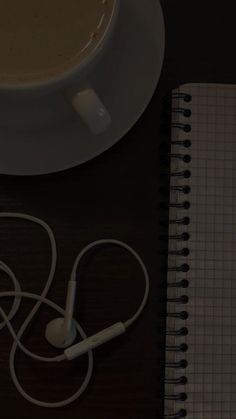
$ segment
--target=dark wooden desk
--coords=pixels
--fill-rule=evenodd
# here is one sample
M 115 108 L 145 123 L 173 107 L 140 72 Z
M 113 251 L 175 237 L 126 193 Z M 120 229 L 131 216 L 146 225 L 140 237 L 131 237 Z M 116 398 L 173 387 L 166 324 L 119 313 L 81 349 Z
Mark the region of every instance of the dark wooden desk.
M 166 228 L 159 225 L 161 214 L 159 208 L 161 197 L 159 193 L 160 177 L 159 154 L 162 97 L 172 88 L 182 83 L 192 81 L 211 82 L 236 82 L 236 63 L 234 43 L 236 34 L 234 2 L 209 1 L 163 0 L 167 34 L 166 57 L 160 85 L 149 107 L 141 119 L 126 137 L 110 150 L 95 160 L 73 170 L 55 175 L 36 178 L 14 178 L 2 176 L 0 189 L 1 211 L 16 211 L 28 213 L 42 218 L 52 226 L 57 240 L 59 257 L 56 276 L 50 297 L 60 305 L 64 305 L 66 287 L 74 259 L 83 246 L 96 239 L 110 237 L 126 241 L 138 251 L 147 265 L 151 279 L 151 290 L 149 303 L 142 317 L 126 335 L 96 351 L 93 379 L 83 397 L 70 406 L 60 410 L 40 409 L 28 403 L 18 394 L 11 381 L 8 368 L 8 358 L 11 341 L 7 330 L 1 331 L 0 382 L 1 414 L 6 419 L 12 419 L 18 416 L 25 418 L 80 419 L 128 419 L 161 418 L 163 414 L 163 379 L 165 311 L 165 253 L 167 242 L 158 240 L 161 235 L 166 233 Z M 80 275 L 79 297 L 77 313 L 79 320 L 87 333 L 91 334 L 119 320 L 128 318 L 135 310 L 142 296 L 143 285 L 141 272 L 132 258 L 118 248 L 108 247 L 100 250 L 85 258 Z M 0 221 L 0 257 L 12 267 L 26 291 L 40 292 L 46 280 L 49 267 L 49 247 L 47 238 L 40 229 L 23 222 L 12 222 Z M 86 356 L 75 362 L 54 366 L 33 362 L 20 353 L 17 357 L 17 370 L 25 389 L 36 397 L 53 401 L 63 399 L 74 391 L 80 384 L 86 368 Z M 44 306 L 26 337 L 25 342 L 32 350 L 46 355 L 54 353 L 45 342 L 44 336 L 45 324 L 56 315 Z M 17 329 L 32 306 L 30 302 L 25 302 L 13 324 Z M 2 289 L 9 289 L 9 282 L 2 276 Z

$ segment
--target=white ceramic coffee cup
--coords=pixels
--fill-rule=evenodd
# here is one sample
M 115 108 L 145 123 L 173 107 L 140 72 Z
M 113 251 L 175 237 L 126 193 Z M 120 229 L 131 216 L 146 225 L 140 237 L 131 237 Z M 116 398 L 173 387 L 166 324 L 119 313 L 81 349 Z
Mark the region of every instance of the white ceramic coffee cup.
M 120 0 L 114 0 L 114 4 L 111 16 L 109 22 L 103 35 L 99 41 L 83 60 L 78 64 L 61 74 L 56 75 L 45 81 L 29 82 L 31 83 L 21 82 L 16 84 L 4 83 L 0 83 L 0 93 L 7 96 L 9 95 L 13 98 L 20 100 L 30 97 L 30 98 L 45 95 L 49 95 L 59 91 L 63 92 L 75 110 L 91 132 L 95 134 L 100 134 L 108 129 L 112 121 L 112 117 L 105 105 L 99 97 L 89 82 L 89 76 L 96 68 L 96 66 L 106 53 L 109 53 L 109 49 L 112 48 L 112 37 L 117 21 Z M 73 84 L 77 86 L 77 88 L 73 87 Z

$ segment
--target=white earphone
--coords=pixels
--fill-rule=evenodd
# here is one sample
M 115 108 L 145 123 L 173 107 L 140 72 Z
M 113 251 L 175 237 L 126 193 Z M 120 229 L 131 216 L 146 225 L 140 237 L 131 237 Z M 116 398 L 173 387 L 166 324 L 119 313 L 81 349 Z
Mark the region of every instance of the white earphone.
M 3 321 L 0 325 L 0 330 L 6 325 L 13 338 L 14 342 L 10 352 L 10 371 L 12 379 L 17 389 L 23 397 L 33 404 L 43 407 L 53 408 L 66 406 L 74 401 L 84 392 L 91 378 L 93 367 L 93 361 L 92 350 L 101 345 L 123 334 L 136 320 L 142 312 L 147 302 L 149 291 L 149 276 L 146 268 L 140 256 L 129 246 L 121 241 L 110 239 L 99 240 L 89 244 L 80 252 L 75 261 L 68 286 L 65 310 L 46 298 L 54 278 L 57 259 L 57 253 L 54 235 L 50 227 L 43 221 L 35 217 L 29 215 L 16 213 L 0 213 L 0 218 L 15 218 L 33 222 L 41 226 L 48 234 L 50 240 L 52 256 L 51 267 L 47 282 L 41 295 L 23 292 L 18 281 L 13 272 L 5 263 L 0 261 L 0 270 L 5 272 L 12 280 L 16 291 L 0 292 L 0 299 L 6 297 L 13 297 L 14 301 L 10 312 L 7 316 L 0 305 L 0 311 Z M 84 255 L 90 250 L 95 247 L 104 244 L 109 244 L 121 246 L 134 256 L 143 271 L 145 282 L 145 290 L 143 299 L 136 313 L 131 318 L 124 322 L 118 322 L 88 338 L 81 327 L 73 317 L 77 282 L 76 277 L 80 262 Z M 66 360 L 70 361 L 88 352 L 88 368 L 86 376 L 82 385 L 76 393 L 68 399 L 54 403 L 44 402 L 33 398 L 27 394 L 20 384 L 15 371 L 15 355 L 18 347 L 28 356 L 39 361 L 46 362 L 61 362 Z M 46 329 L 45 336 L 48 342 L 55 347 L 64 349 L 63 354 L 52 358 L 43 357 L 35 354 L 30 351 L 21 343 L 21 339 L 27 327 L 39 309 L 42 303 L 46 304 L 58 312 L 62 316 L 55 319 L 48 324 Z M 17 312 L 20 306 L 22 298 L 26 298 L 35 300 L 36 304 L 16 334 L 13 329 L 10 322 Z M 83 340 L 73 345 L 76 338 L 78 332 Z

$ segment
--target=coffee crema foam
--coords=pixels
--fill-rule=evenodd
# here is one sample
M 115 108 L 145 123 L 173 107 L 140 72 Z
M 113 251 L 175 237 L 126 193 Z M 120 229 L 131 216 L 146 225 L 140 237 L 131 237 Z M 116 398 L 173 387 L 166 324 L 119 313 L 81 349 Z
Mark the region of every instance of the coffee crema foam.
M 79 64 L 94 50 L 103 36 L 110 22 L 114 7 L 114 0 L 6 0 L 0 0 L 0 83 L 20 83 L 41 82 L 57 76 Z

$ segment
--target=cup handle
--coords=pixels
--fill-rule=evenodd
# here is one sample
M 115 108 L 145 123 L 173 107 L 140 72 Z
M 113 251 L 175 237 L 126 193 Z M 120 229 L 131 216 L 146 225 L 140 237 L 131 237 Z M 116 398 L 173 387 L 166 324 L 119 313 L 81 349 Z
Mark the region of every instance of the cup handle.
M 75 110 L 92 133 L 97 135 L 102 133 L 108 129 L 111 124 L 112 120 L 110 115 L 108 111 L 92 87 L 88 87 L 83 90 L 77 92 L 69 93 L 67 91 L 67 96 L 72 104 Z

